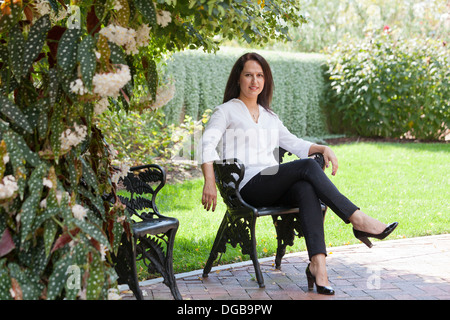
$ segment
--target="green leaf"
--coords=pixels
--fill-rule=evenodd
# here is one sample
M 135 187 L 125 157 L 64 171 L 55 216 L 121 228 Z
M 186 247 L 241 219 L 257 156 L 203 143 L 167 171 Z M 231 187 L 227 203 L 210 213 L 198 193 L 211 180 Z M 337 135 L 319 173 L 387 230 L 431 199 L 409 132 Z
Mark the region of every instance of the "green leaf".
M 12 131 L 8 131 L 4 136 L 8 138 L 9 144 L 9 145 L 14 144 L 15 151 L 20 153 L 21 160 L 22 164 L 24 160 L 31 165 L 35 167 L 39 165 L 41 161 L 37 154 L 30 150 L 30 149 L 22 136 Z
M 82 158 L 81 157 L 82 167 L 83 177 L 84 177 L 88 185 L 92 187 L 97 193 L 99 192 L 97 180 L 97 177 L 89 164 Z
M 2 265 L 0 265 L 0 300 L 11 300 L 12 298 L 10 292 L 11 285 L 11 281 L 8 273 L 7 268 Z M 0 261 L 0 264 L 3 264 L 3 261 Z
M 11 165 L 12 163 L 14 175 L 18 177 L 17 181 L 18 187 L 18 191 L 21 199 L 23 199 L 24 194 L 26 185 L 26 178 L 27 178 L 25 166 L 26 162 L 23 155 L 21 151 L 17 145 L 11 137 L 10 131 L 8 131 L 3 137 L 6 143 L 8 152 L 10 157 Z
M 77 59 L 80 65 L 81 70 L 81 74 L 83 82 L 86 88 L 92 89 L 92 79 L 95 73 L 96 66 L 95 45 L 93 38 L 88 34 L 82 41 L 78 48 L 78 52 Z
M 16 279 L 20 286 L 22 292 L 22 296 L 23 300 L 38 300 L 41 292 L 39 284 L 39 280 L 38 276 L 33 274 L 30 269 L 26 269 L 22 270 L 18 264 L 14 263 L 10 263 L 8 266 L 10 270 L 10 277 Z
M 138 10 L 142 15 L 145 21 L 149 23 L 149 25 L 154 26 L 156 25 L 156 11 L 152 1 L 144 0 L 135 0 L 135 2 L 134 3 Z
M 114 220 L 113 225 L 112 231 L 113 235 L 113 245 L 112 243 L 113 248 L 113 252 L 116 256 L 117 255 L 119 247 L 121 243 L 121 239 L 123 232 L 124 234 L 124 229 L 121 223 L 115 222 Z
M 31 28 L 24 48 L 23 59 L 22 74 L 25 75 L 27 74 L 34 61 L 38 56 L 41 52 L 46 39 L 47 33 L 50 29 L 51 25 L 49 15 L 47 14 L 38 19 Z
M 43 139 L 46 135 L 48 127 L 48 111 L 50 104 L 50 100 L 49 98 L 45 98 L 40 100 L 37 106 L 39 110 L 39 115 L 36 121 L 37 121 L 37 126 L 40 138 Z
M 65 285 L 68 277 L 67 273 L 72 263 L 72 256 L 68 253 L 56 262 L 56 263 L 53 271 L 49 279 L 47 295 L 47 300 L 54 300 L 60 295 L 61 291 Z
M 100 213 L 102 217 L 104 217 L 105 211 L 105 210 L 102 198 L 101 197 L 98 193 L 97 196 L 87 189 L 83 187 L 79 186 L 78 188 L 78 192 L 90 200 L 95 207 Z
M 44 237 L 45 253 L 47 258 L 49 256 L 55 239 L 56 233 L 58 229 L 58 225 L 53 220 L 49 219 L 44 224 Z
M 21 30 L 17 24 L 10 30 L 9 35 L 10 39 L 8 45 L 9 56 L 11 68 L 15 77 L 19 83 L 23 74 L 23 56 L 25 41 Z
M 17 4 L 14 2 L 10 2 L 11 14 L 5 14 L 0 16 L 0 33 L 6 32 L 9 29 L 13 26 L 21 19 L 23 11 L 21 4 Z M 3 0 L 2 3 L 4 2 Z
M 149 89 L 152 96 L 153 101 L 156 101 L 156 97 L 158 82 L 158 75 L 157 70 L 156 63 L 154 60 L 150 60 L 149 62 L 148 60 L 148 66 L 146 76 L 147 84 Z
M 111 53 L 110 58 L 112 63 L 115 64 L 120 64 L 127 65 L 126 58 L 126 56 L 122 48 L 116 44 L 108 41 L 108 43 L 110 50 Z
M 103 264 L 98 253 L 92 253 L 92 261 L 89 265 L 89 276 L 87 281 L 86 300 L 95 300 L 99 299 L 100 294 L 102 290 L 105 279 L 104 280 Z
M 57 60 L 59 65 L 65 73 L 69 73 L 73 70 L 76 64 L 77 59 L 77 55 L 78 41 L 81 33 L 80 29 L 67 29 L 64 33 L 58 45 L 57 54 Z
M 86 246 L 86 243 L 79 242 L 71 251 L 72 259 L 72 264 L 68 272 L 70 274 L 66 282 L 65 291 L 65 299 L 70 300 L 75 300 L 81 289 L 82 274 L 84 274 L 84 266 L 88 266 L 87 262 L 89 251 L 90 246 Z
M 58 97 L 59 87 L 58 73 L 55 67 L 51 69 L 49 69 L 49 85 L 48 90 L 50 101 L 50 105 L 54 105 L 56 102 Z
M 2 95 L 0 95 L 0 113 L 6 116 L 10 121 L 18 126 L 24 130 L 28 133 L 32 133 L 32 129 L 26 118 L 19 108 L 6 97 Z
M 43 179 L 47 172 L 47 166 L 44 162 L 40 166 L 35 169 L 31 175 L 30 179 L 28 183 L 30 194 L 25 200 L 22 206 L 21 211 L 21 241 L 23 245 L 29 233 L 35 232 L 32 228 L 40 200 L 43 186 Z
M 111 250 L 111 248 L 108 240 L 106 236 L 102 230 L 93 224 L 84 220 L 74 219 L 73 218 L 73 222 L 85 233 L 96 240 L 101 244 L 105 246 L 110 250 Z
M 63 131 L 64 125 L 65 124 L 61 121 L 62 119 L 62 112 L 63 106 L 59 105 L 55 105 L 54 108 L 50 122 L 50 127 L 51 133 L 50 142 L 53 153 L 56 160 L 59 156 L 61 147 L 61 143 L 60 138 Z

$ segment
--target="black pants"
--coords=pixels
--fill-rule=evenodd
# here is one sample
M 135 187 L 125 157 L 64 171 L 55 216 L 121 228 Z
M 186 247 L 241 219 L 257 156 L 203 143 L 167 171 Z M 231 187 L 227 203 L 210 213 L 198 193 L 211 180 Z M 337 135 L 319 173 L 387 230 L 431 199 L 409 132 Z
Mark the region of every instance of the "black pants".
M 256 207 L 280 205 L 285 205 L 298 206 L 300 212 L 299 217 L 307 248 L 310 260 L 313 255 L 322 253 L 326 255 L 326 250 L 324 234 L 323 216 L 320 204 L 320 200 L 336 213 L 345 223 L 349 223 L 349 217 L 359 208 L 343 195 L 338 190 L 323 171 L 315 160 L 307 158 L 278 165 L 278 171 L 275 167 L 266 169 L 261 172 L 252 178 L 240 191 L 241 195 L 246 202 Z

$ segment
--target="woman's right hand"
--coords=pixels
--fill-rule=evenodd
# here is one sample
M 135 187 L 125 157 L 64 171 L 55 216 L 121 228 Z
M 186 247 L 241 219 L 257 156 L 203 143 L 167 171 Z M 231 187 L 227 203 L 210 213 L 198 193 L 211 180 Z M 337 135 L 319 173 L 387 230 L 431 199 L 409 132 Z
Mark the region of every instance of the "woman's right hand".
M 217 201 L 217 191 L 215 183 L 215 178 L 213 166 L 212 162 L 210 163 L 205 163 L 201 166 L 204 178 L 204 182 L 202 198 L 202 203 L 205 209 L 208 211 L 212 208 L 213 213 L 216 207 Z
M 203 189 L 202 199 L 202 203 L 205 209 L 208 211 L 212 208 L 213 213 L 214 212 L 216 207 L 217 201 L 217 191 L 216 187 L 215 182 L 205 181 Z

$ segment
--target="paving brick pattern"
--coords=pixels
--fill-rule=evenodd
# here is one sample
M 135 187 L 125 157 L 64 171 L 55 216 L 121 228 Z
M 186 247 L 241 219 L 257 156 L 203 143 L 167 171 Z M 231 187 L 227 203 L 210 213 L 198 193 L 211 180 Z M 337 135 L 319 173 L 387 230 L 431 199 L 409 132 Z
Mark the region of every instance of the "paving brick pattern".
M 281 270 L 274 269 L 273 258 L 260 259 L 266 287 L 259 288 L 254 276 L 253 264 L 246 262 L 213 268 L 208 278 L 202 278 L 201 270 L 177 275 L 177 283 L 184 300 L 315 300 L 319 299 L 332 300 L 450 300 L 450 234 L 407 239 L 380 241 L 374 242 L 374 247 L 370 249 L 363 245 L 357 245 L 338 247 L 328 249 L 327 267 L 330 284 L 337 291 L 334 296 L 319 295 L 315 291 L 308 291 L 305 270 L 309 261 L 306 252 L 287 254 L 283 260 Z M 168 288 L 158 278 L 140 283 L 147 300 L 168 300 L 173 299 Z M 135 299 L 131 292 L 122 286 L 121 295 L 123 300 Z

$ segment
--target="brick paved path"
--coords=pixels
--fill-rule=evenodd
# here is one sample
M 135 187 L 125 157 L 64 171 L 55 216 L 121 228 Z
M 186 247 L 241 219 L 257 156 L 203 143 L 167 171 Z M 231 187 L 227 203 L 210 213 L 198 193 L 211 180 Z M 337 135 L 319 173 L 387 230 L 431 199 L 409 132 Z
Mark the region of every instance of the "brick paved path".
M 273 258 L 265 258 L 260 260 L 262 270 L 265 280 L 266 287 L 260 290 L 254 278 L 253 264 L 246 262 L 213 268 L 208 278 L 201 278 L 201 270 L 177 275 L 177 283 L 184 300 L 305 300 L 325 299 L 342 300 L 450 300 L 450 235 L 432 236 L 398 240 L 376 241 L 372 250 L 363 245 L 342 246 L 328 249 L 327 267 L 330 284 L 337 291 L 335 296 L 318 295 L 315 291 L 308 292 L 305 271 L 308 261 L 306 252 L 287 254 L 283 260 L 281 271 L 273 268 Z M 144 292 L 145 299 L 154 300 L 167 300 L 172 299 L 169 289 L 161 283 L 161 279 L 153 279 L 141 283 L 141 288 Z M 123 300 L 135 299 L 132 293 L 121 286 Z

